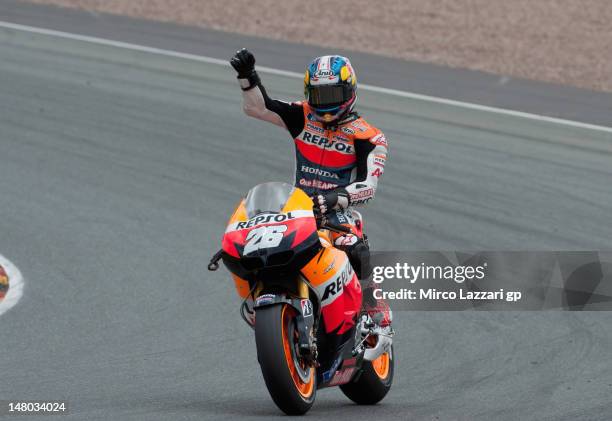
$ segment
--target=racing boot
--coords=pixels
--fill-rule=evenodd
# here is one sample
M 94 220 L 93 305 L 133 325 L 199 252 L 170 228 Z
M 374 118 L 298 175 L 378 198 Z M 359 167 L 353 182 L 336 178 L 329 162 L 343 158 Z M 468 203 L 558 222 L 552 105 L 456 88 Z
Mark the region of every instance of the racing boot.
M 381 327 L 390 327 L 392 322 L 392 312 L 388 304 L 384 300 L 375 298 L 373 293 L 375 285 L 374 283 L 370 283 L 363 289 L 363 303 L 362 308 L 368 315 L 371 318 L 372 322 Z

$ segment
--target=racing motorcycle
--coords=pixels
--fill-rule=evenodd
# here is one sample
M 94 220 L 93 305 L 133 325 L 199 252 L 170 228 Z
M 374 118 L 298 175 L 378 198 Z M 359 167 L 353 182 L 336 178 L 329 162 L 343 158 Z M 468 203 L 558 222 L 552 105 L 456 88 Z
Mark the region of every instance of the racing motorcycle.
M 251 189 L 235 210 L 228 223 L 223 237 L 221 250 L 214 255 L 208 266 L 208 270 L 218 270 L 221 259 L 230 272 L 238 294 L 243 300 L 239 310 L 242 318 L 254 330 L 258 359 L 266 386 L 275 404 L 288 415 L 305 414 L 314 403 L 317 390 L 338 385 L 347 397 L 358 404 L 374 404 L 383 399 L 390 389 L 393 380 L 394 364 L 392 340 L 393 332 L 390 326 L 382 327 L 364 311 L 360 313 L 355 328 L 342 335 L 326 332 L 322 315 L 322 296 L 340 292 L 347 279 L 356 276 L 345 252 L 333 247 L 331 232 L 351 232 L 346 226 L 333 225 L 314 216 L 312 199 L 302 190 L 285 183 L 273 182 L 258 185 Z

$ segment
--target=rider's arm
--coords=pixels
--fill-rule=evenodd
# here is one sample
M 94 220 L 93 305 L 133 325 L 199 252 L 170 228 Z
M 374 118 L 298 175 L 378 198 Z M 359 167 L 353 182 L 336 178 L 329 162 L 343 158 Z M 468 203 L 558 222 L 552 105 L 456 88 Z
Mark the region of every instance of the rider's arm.
M 257 76 L 257 79 L 250 89 L 243 90 L 243 109 L 246 114 L 252 117 L 260 119 L 288 129 L 293 137 L 297 137 L 302 131 L 304 127 L 304 115 L 301 103 L 292 103 L 270 98 L 267 94 L 265 89 Z M 243 81 L 239 79 L 241 86 L 245 85 Z
M 365 134 L 356 136 L 355 141 L 355 148 L 357 163 L 356 167 L 357 171 L 355 180 L 345 187 L 340 188 L 327 192 L 316 195 L 314 199 L 316 207 L 320 213 L 325 214 L 331 209 L 346 208 L 350 206 L 359 206 L 365 204 L 373 198 L 377 187 L 379 177 L 383 174 L 388 150 L 387 142 L 383 134 L 377 129 L 372 128 Z
M 236 71 L 238 75 L 238 81 L 243 92 L 243 110 L 248 115 L 274 124 L 288 129 L 294 138 L 298 136 L 303 130 L 304 126 L 304 117 L 302 103 L 290 103 L 273 99 L 268 96 L 255 69 L 255 58 L 251 52 L 244 48 L 236 52 L 229 62 Z
M 353 206 L 359 206 L 364 204 L 371 200 L 375 194 L 379 177 L 383 174 L 388 150 L 387 142 L 382 132 L 378 131 L 375 135 L 368 139 L 355 139 L 355 147 L 357 162 L 357 173 L 356 178 L 352 183 L 345 187 L 348 194 L 348 205 Z M 339 203 L 340 206 L 345 207 L 342 203 Z

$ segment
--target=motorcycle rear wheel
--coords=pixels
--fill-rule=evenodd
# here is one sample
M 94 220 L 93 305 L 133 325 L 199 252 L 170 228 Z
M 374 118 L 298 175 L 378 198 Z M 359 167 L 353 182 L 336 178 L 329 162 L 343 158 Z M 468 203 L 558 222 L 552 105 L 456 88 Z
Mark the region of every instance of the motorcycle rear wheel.
M 255 332 L 258 360 L 268 390 L 275 404 L 284 412 L 289 415 L 302 415 L 310 409 L 314 402 L 316 394 L 316 373 L 314 368 L 305 364 L 297 352 L 297 334 L 295 323 L 296 310 L 288 304 L 280 304 L 257 309 L 256 317 Z
M 376 360 L 364 362 L 363 372 L 357 380 L 340 386 L 340 388 L 345 395 L 354 402 L 361 405 L 373 405 L 381 401 L 389 391 L 393 381 L 394 369 L 393 346 L 391 346 L 390 350 L 380 356 Z

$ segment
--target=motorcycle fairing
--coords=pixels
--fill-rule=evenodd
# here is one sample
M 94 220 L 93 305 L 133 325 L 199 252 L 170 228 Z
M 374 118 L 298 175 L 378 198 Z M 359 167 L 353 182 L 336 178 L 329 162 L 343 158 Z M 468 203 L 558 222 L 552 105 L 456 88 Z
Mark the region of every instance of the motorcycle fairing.
M 244 249 L 249 233 L 258 228 L 265 226 L 274 226 L 287 225 L 288 229 L 283 234 L 288 235 L 294 232 L 298 233 L 290 247 L 295 247 L 317 230 L 313 212 L 313 201 L 301 189 L 293 188 L 291 189 L 285 202 L 280 211 L 264 210 L 256 213 L 251 209 L 247 209 L 247 198 L 254 202 L 250 196 L 253 191 L 262 186 L 271 185 L 281 190 L 285 190 L 289 186 L 282 183 L 268 183 L 257 186 L 251 190 L 245 199 L 241 200 L 228 222 L 222 243 L 224 252 L 234 257 L 241 258 L 240 247 Z M 278 196 L 274 198 L 275 202 L 279 200 Z
M 342 334 L 354 326 L 354 319 L 361 306 L 361 286 L 346 254 L 342 251 L 333 247 L 329 241 L 326 233 L 320 233 L 323 249 L 301 269 L 301 273 L 316 291 L 322 306 L 322 313 L 326 332 L 330 333 L 337 330 L 337 334 Z
M 271 211 L 265 210 L 257 213 L 251 209 L 247 209 L 247 199 L 243 199 L 239 204 L 228 222 L 222 242 L 223 256 L 224 262 L 231 272 L 240 279 L 249 281 L 254 273 L 274 267 L 278 273 L 279 267 L 295 272 L 315 254 L 320 248 L 317 232 L 316 221 L 312 210 L 313 206 L 312 200 L 301 190 L 296 188 L 291 188 L 285 202 L 279 211 Z M 241 288 L 240 295 L 244 294 L 244 283 L 234 278 L 237 284 Z M 280 190 L 286 190 L 287 185 L 278 183 Z M 279 197 L 272 198 L 278 203 Z

